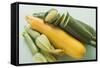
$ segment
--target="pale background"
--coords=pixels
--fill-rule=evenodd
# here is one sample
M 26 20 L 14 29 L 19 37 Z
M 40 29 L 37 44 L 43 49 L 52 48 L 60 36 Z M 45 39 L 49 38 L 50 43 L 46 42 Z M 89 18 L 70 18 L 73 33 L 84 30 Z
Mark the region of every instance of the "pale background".
M 86 8 L 71 7 L 65 7 L 53 6 L 49 6 L 35 5 L 30 5 L 20 4 L 19 7 L 19 62 L 20 64 L 29 63 L 34 63 L 34 61 L 32 61 L 32 56 L 33 56 L 30 51 L 22 35 L 22 33 L 24 30 L 24 26 L 28 25 L 27 24 L 26 19 L 25 21 L 25 16 L 28 15 L 33 15 L 31 14 L 38 12 L 36 13 L 41 12 L 46 12 L 52 8 L 53 8 L 57 9 L 60 14 L 67 13 L 68 11 L 70 15 L 76 19 L 77 19 L 84 22 L 85 23 L 91 26 L 95 29 L 96 21 L 96 9 Z M 85 45 L 86 49 L 86 53 L 84 59 L 81 60 L 92 60 L 96 59 L 96 48 L 89 45 Z M 64 56 L 59 58 L 61 59 L 59 60 L 64 61 L 73 61 L 76 59 L 71 59 L 73 58 L 66 56 Z
M 0 29 L 1 33 L 0 34 L 0 68 L 16 68 L 16 66 L 11 65 L 10 62 L 10 4 L 16 1 L 21 1 L 32 2 L 47 3 L 62 4 L 77 5 L 81 5 L 94 6 L 98 6 L 98 11 L 99 13 L 100 11 L 100 1 L 98 0 L 1 0 L 0 5 Z M 98 62 L 89 62 L 75 63 L 71 63 L 59 64 L 43 65 L 27 66 L 22 66 L 18 68 L 34 68 L 32 67 L 37 68 L 66 68 L 64 67 L 71 68 L 76 68 L 74 67 L 81 68 L 92 68 L 96 67 L 94 68 L 99 68 L 100 64 L 99 65 L 100 61 L 100 53 L 99 53 L 98 54 Z M 98 48 L 98 53 L 99 51 L 100 52 L 100 47 L 99 45 Z M 98 24 L 98 26 L 100 26 L 100 22 L 99 24 L 100 19 L 99 19 Z M 98 19 L 100 16 L 100 15 L 98 12 Z M 98 35 L 98 37 L 100 41 L 100 37 Z M 100 42 L 98 42 L 98 45 L 100 44 Z M 100 34 L 100 31 L 97 33 Z M 100 29 L 100 27 L 97 28 Z

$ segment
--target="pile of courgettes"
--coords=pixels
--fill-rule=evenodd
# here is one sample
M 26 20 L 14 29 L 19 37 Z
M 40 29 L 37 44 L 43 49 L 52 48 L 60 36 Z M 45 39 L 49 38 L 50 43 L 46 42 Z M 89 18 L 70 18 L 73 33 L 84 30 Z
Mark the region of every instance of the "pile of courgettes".
M 41 63 L 42 61 L 42 63 L 49 62 L 56 62 L 57 61 L 57 57 L 56 59 L 54 55 L 58 55 L 61 54 L 62 56 L 62 50 L 60 49 L 55 49 L 48 39 L 45 35 L 38 32 L 32 29 L 31 29 L 30 25 L 27 26 L 25 26 L 24 29 L 25 29 L 23 33 L 22 34 L 23 38 L 24 37 L 25 42 L 26 42 L 29 49 L 32 55 L 33 55 L 32 60 L 37 63 Z
M 89 44 L 95 47 L 96 45 L 96 31 L 90 26 L 83 22 L 72 17 L 69 13 L 69 12 L 61 14 L 57 11 L 59 10 L 53 8 L 53 9 L 48 10 L 47 12 L 33 13 L 33 16 L 43 19 L 46 23 L 52 24 L 62 29 L 67 32 L 71 35 L 85 44 Z

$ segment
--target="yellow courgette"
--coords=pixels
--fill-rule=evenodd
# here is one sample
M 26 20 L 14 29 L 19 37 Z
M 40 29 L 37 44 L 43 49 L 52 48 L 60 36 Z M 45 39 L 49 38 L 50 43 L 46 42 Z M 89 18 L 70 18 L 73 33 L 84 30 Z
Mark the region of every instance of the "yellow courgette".
M 53 47 L 57 47 L 56 48 L 64 50 L 64 53 L 67 55 L 77 59 L 82 58 L 86 52 L 86 50 L 83 44 L 79 41 L 74 38 L 67 33 L 62 30 L 61 29 L 47 23 L 43 23 L 45 22 L 41 19 L 36 17 L 30 16 L 26 16 L 27 23 L 28 22 L 31 26 L 32 28 L 40 32 L 41 33 L 45 34 L 53 45 L 55 46 Z

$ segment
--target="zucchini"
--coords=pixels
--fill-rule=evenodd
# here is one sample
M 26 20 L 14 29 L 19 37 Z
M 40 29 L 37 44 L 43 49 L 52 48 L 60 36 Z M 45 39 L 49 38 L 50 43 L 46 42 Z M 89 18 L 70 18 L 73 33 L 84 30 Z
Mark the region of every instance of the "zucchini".
M 45 12 L 45 17 L 44 21 L 50 23 L 52 23 L 54 21 L 58 14 L 58 11 L 56 9 L 53 9 L 49 10 L 46 14 Z
M 63 13 L 61 17 L 59 16 L 57 20 L 52 24 L 57 25 L 58 25 L 64 17 L 64 15 Z
M 26 32 L 30 35 L 30 38 L 31 36 L 34 41 L 39 35 L 40 37 L 40 33 L 32 29 L 31 30 L 31 26 L 26 26 L 24 27 Z
M 96 40 L 96 31 L 90 26 L 78 20 L 76 20 L 76 21 L 86 28 L 89 32 L 91 32 L 93 36 L 92 37 L 93 40 Z
M 37 52 L 34 56 L 33 54 L 32 60 L 36 63 L 43 63 L 48 62 L 44 55 L 43 54 L 38 52 L 38 54 Z
M 37 47 L 31 38 L 26 31 L 24 32 L 22 33 L 24 34 L 22 34 L 24 38 L 27 43 L 28 46 L 31 51 L 31 52 L 33 55 L 39 51 Z
M 43 54 L 48 62 L 54 62 L 58 60 L 55 58 L 56 57 L 51 54 L 45 51 L 41 50 L 40 52 Z
M 45 13 L 44 12 L 41 12 L 37 13 L 33 13 L 33 16 L 36 17 L 43 19 L 45 18 Z
M 56 22 L 57 18 L 58 20 L 60 16 L 59 12 L 58 14 L 52 21 L 52 23 Z
M 68 17 L 68 13 L 66 14 L 64 14 L 64 16 L 61 21 L 59 25 L 62 27 L 63 27 L 63 24 L 64 26 L 68 24 L 65 24 L 67 21 Z
M 67 22 L 61 26 L 59 24 L 60 27 L 69 33 L 76 38 L 84 43 L 91 44 L 92 39 L 93 35 L 87 28 L 86 30 L 86 27 L 84 25 L 80 24 L 81 23 L 77 21 L 69 15 L 68 18 L 69 20 Z M 67 23 L 66 27 L 65 25 Z M 62 26 L 63 26 L 63 27 L 62 28 Z

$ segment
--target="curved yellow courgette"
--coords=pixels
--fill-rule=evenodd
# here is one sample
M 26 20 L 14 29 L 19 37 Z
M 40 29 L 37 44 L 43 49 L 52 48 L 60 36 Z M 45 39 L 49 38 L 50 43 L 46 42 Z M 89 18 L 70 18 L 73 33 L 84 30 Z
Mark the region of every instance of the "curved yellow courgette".
M 83 57 L 86 51 L 86 50 L 83 44 L 79 41 L 74 38 L 67 33 L 62 30 L 61 29 L 49 24 L 45 23 L 44 22 L 43 20 L 32 16 L 26 16 L 27 23 L 28 22 L 31 26 L 32 28 L 40 32 L 41 33 L 45 34 L 48 38 L 50 41 L 54 46 L 55 47 L 59 49 L 63 49 L 65 54 L 74 58 L 78 59 Z

